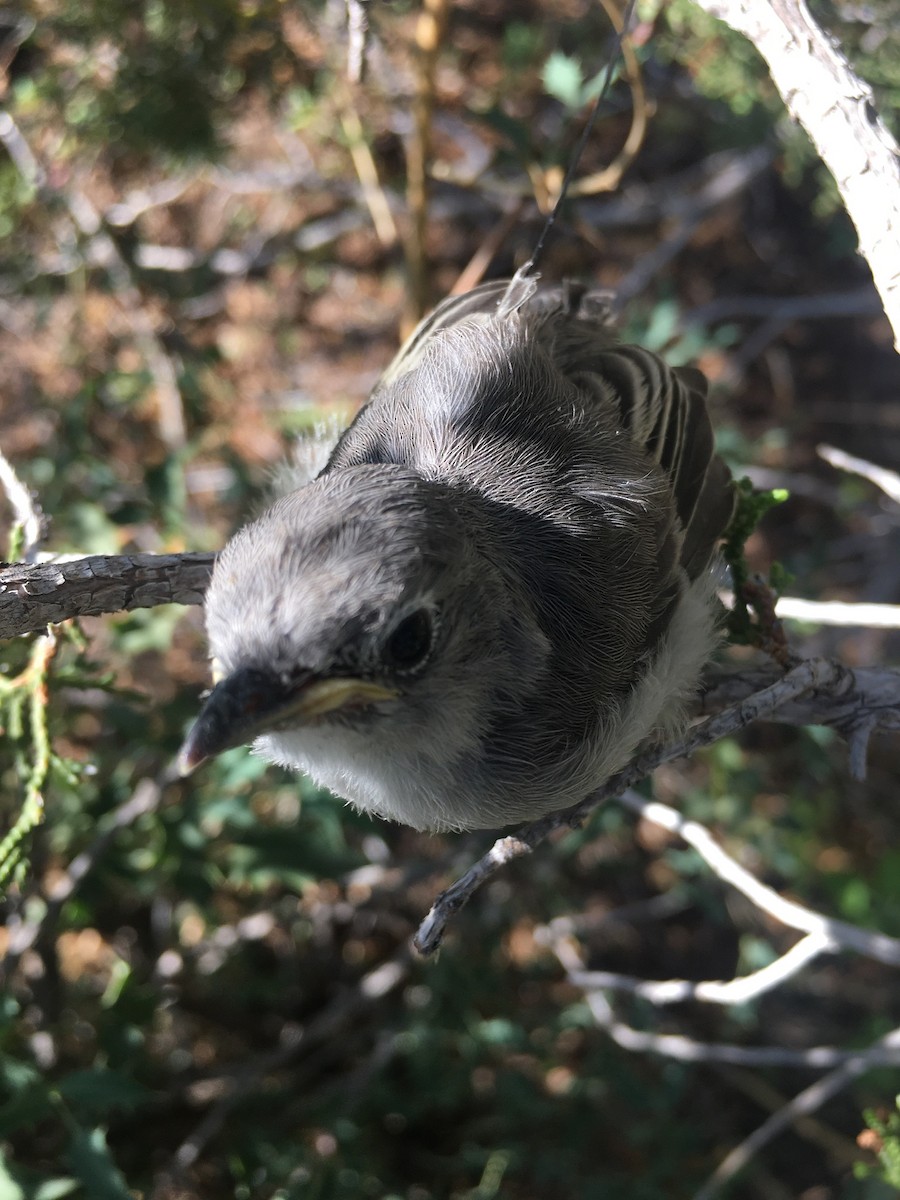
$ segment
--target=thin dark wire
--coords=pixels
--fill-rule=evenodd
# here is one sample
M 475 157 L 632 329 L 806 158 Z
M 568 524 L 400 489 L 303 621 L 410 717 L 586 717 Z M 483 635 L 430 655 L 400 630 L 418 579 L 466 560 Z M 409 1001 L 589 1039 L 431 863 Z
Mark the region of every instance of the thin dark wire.
M 636 0 L 629 0 L 623 16 L 621 31 L 616 35 L 606 67 L 606 74 L 590 115 L 569 162 L 565 176 L 556 201 L 544 225 L 533 252 L 527 263 L 517 272 L 518 276 L 527 276 L 535 270 L 549 234 L 553 227 L 560 212 L 589 138 L 592 132 L 601 108 L 611 85 L 613 72 L 618 60 L 624 38 L 628 32 Z

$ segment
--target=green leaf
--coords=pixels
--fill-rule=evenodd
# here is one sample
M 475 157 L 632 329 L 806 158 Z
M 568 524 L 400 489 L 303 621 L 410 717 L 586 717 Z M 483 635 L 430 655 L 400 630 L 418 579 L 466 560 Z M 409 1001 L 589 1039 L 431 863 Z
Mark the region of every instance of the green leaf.
M 40 1179 L 35 1171 L 17 1168 L 8 1162 L 2 1150 L 0 1150 L 0 1200 L 60 1200 L 74 1191 L 80 1186 L 74 1178 L 61 1176 L 50 1179 Z
M 68 1149 L 68 1159 L 72 1169 L 85 1189 L 90 1200 L 134 1200 L 124 1178 L 115 1163 L 107 1145 L 104 1131 L 99 1128 L 88 1130 L 71 1121 L 72 1134 Z
M 68 1103 L 84 1117 L 101 1116 L 113 1110 L 119 1111 L 135 1109 L 146 1099 L 149 1093 L 145 1087 L 119 1071 L 103 1068 L 78 1070 L 67 1076 L 58 1086 L 58 1091 Z
M 20 1129 L 33 1129 L 37 1123 L 49 1117 L 53 1110 L 53 1103 L 48 1084 L 39 1080 L 20 1089 L 0 1107 L 0 1138 L 6 1137 Z
M 78 1182 L 72 1177 L 58 1177 L 42 1182 L 33 1189 L 29 1200 L 59 1200 L 63 1197 L 68 1196 L 78 1188 Z
M 578 60 L 559 51 L 554 51 L 547 60 L 542 71 L 542 81 L 548 94 L 552 96 L 569 108 L 579 108 L 583 101 L 583 75 L 581 65 Z
M 0 1150 L 0 1200 L 25 1200 L 25 1193 L 23 1189 L 10 1173 L 5 1160 L 5 1155 Z

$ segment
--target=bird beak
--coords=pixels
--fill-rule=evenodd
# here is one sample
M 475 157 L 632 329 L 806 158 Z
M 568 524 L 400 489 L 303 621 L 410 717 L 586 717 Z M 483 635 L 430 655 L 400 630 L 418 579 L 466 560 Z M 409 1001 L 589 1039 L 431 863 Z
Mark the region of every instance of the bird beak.
M 316 677 L 310 673 L 286 683 L 274 675 L 252 668 L 241 668 L 217 684 L 206 700 L 178 755 L 177 768 L 180 775 L 186 776 L 207 759 L 235 746 L 251 743 L 258 736 L 286 727 L 306 723 L 333 711 L 365 707 L 376 702 L 396 698 L 397 691 L 364 679 L 340 677 Z

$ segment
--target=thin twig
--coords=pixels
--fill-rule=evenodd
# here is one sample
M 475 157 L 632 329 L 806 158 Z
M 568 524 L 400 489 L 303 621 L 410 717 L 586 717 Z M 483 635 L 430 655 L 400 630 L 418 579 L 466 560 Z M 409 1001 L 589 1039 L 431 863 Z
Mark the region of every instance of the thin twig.
M 832 626 L 893 629 L 900 628 L 900 605 L 858 602 L 814 601 L 796 597 L 780 597 L 775 606 L 775 614 L 781 619 Z
M 860 1159 L 860 1148 L 853 1139 L 837 1132 L 830 1126 L 810 1115 L 796 1118 L 792 1123 L 793 1131 L 822 1150 L 841 1169 L 852 1168 Z M 780 1110 L 789 1100 L 784 1094 L 760 1073 L 742 1068 L 723 1065 L 715 1069 L 721 1078 L 770 1113 Z
M 586 971 L 573 974 L 570 981 L 586 990 L 602 989 L 620 991 L 639 996 L 657 1005 L 665 1005 L 694 1000 L 723 1005 L 733 1005 L 749 1001 L 779 986 L 799 972 L 817 957 L 836 948 L 830 937 L 822 932 L 810 933 L 767 966 L 745 976 L 726 981 L 711 980 L 695 981 L 681 979 L 647 980 L 608 971 Z
M 776 1046 L 746 1046 L 729 1043 L 703 1042 L 683 1035 L 663 1034 L 639 1030 L 617 1018 L 609 1001 L 601 989 L 591 989 L 584 994 L 595 1023 L 607 1033 L 621 1048 L 638 1053 L 654 1053 L 683 1062 L 786 1067 L 816 1070 L 828 1069 L 855 1061 L 860 1057 L 860 1052 L 832 1046 L 816 1046 L 803 1049 L 792 1049 Z M 580 950 L 570 938 L 555 938 L 550 947 L 563 968 L 570 983 L 577 987 L 576 979 L 586 973 Z M 887 1045 L 877 1043 L 869 1050 L 871 1065 L 889 1066 L 900 1063 L 900 1041 Z
M 900 475 L 896 472 L 851 455 L 837 448 L 821 443 L 816 449 L 818 455 L 833 466 L 866 479 L 874 484 L 895 503 L 900 504 Z
M 132 225 L 143 215 L 155 208 L 169 206 L 178 200 L 199 180 L 203 177 L 203 171 L 198 173 L 163 180 L 146 188 L 134 189 L 104 210 L 103 218 L 106 224 L 122 228 Z M 215 184 L 215 179 L 210 173 L 210 182 Z
M 701 7 L 750 39 L 767 62 L 774 83 L 792 117 L 806 129 L 821 158 L 834 177 L 848 214 L 857 229 L 860 252 L 868 263 L 894 333 L 896 345 L 900 346 L 900 217 L 900 148 L 877 114 L 871 88 L 853 72 L 844 56 L 811 16 L 804 0 L 697 0 Z
M 617 34 L 621 36 L 620 48 L 624 65 L 623 76 L 631 91 L 632 97 L 632 118 L 628 133 L 621 149 L 611 163 L 603 169 L 573 182 L 568 192 L 571 198 L 577 198 L 617 189 L 625 173 L 635 160 L 646 137 L 651 109 L 645 90 L 639 59 L 633 47 L 631 39 L 624 30 L 624 17 L 610 0 L 598 0 Z
M 855 1053 L 834 1070 L 807 1088 L 764 1122 L 747 1138 L 730 1152 L 706 1183 L 694 1196 L 694 1200 L 710 1200 L 721 1192 L 724 1186 L 738 1174 L 762 1148 L 790 1126 L 801 1116 L 806 1116 L 816 1111 L 866 1071 L 897 1061 L 900 1054 L 900 1027 L 888 1033 L 864 1051 Z
M 368 8 L 369 0 L 346 0 L 348 25 L 347 76 L 350 84 L 358 84 L 362 82 L 365 75 L 369 34 Z
M 14 166 L 25 182 L 34 188 L 41 189 L 47 185 L 46 173 L 29 146 L 10 113 L 6 111 L 0 111 L 0 140 L 6 149 Z
M 36 498 L 28 487 L 23 483 L 12 465 L 0 448 L 0 483 L 6 493 L 14 518 L 14 525 L 8 540 L 8 555 L 11 560 L 21 560 L 29 564 L 33 562 L 36 554 L 46 534 L 47 521 Z
M 821 949 L 848 949 L 889 965 L 900 966 L 900 939 L 873 931 L 824 915 L 794 901 L 789 900 L 758 880 L 719 845 L 704 825 L 687 819 L 673 808 L 657 801 L 646 800 L 630 788 L 616 799 L 643 818 L 679 836 L 696 850 L 717 876 L 747 897 L 758 908 L 772 918 L 789 927 L 822 939 Z
M 383 247 L 392 248 L 399 240 L 399 233 L 389 204 L 379 178 L 377 168 L 355 105 L 350 95 L 341 95 L 339 106 L 340 117 L 351 155 L 360 183 L 364 200 L 370 214 L 377 235 Z M 345 90 L 339 88 L 339 94 Z
M 636 0 L 626 0 L 626 6 L 601 73 L 602 79 L 599 89 L 586 121 L 571 153 L 565 171 L 560 180 L 553 175 L 540 171 L 535 163 L 529 166 L 529 175 L 535 185 L 535 193 L 539 208 L 549 208 L 548 213 L 528 261 L 520 268 L 520 274 L 524 276 L 535 275 L 541 261 L 545 245 L 568 197 L 586 146 L 612 84 L 619 53 L 622 46 L 633 15 Z M 547 180 L 552 180 L 551 184 L 554 194 L 551 202 Z

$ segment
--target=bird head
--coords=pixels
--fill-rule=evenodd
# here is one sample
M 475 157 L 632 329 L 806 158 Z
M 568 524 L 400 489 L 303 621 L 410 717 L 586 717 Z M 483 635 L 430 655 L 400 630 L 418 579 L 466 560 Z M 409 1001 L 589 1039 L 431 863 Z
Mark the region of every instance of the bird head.
M 341 779 L 366 774 L 367 765 L 414 750 L 425 760 L 456 760 L 475 747 L 498 695 L 513 695 L 542 664 L 546 643 L 538 629 L 523 629 L 523 605 L 512 603 L 509 582 L 472 531 L 474 523 L 446 487 L 399 466 L 381 464 L 334 471 L 283 498 L 232 538 L 218 557 L 206 601 L 206 618 L 215 685 L 180 753 L 184 773 L 229 747 L 255 741 L 265 757 L 309 770 L 364 807 L 382 808 L 360 784 L 341 787 Z M 343 761 L 337 780 L 321 769 L 330 758 Z

